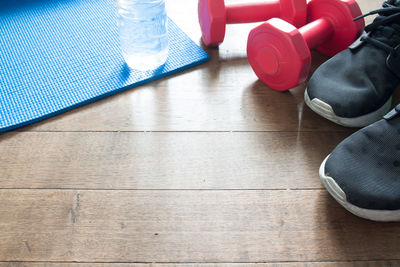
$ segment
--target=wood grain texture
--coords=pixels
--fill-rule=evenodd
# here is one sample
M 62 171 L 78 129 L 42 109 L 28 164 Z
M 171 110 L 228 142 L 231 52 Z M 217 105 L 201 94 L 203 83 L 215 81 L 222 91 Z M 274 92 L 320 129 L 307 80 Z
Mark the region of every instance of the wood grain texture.
M 251 76 L 246 57 L 235 63 L 236 59 L 231 54 L 223 59 L 217 58 L 213 51 L 211 62 L 171 77 L 142 86 L 120 94 L 74 110 L 22 129 L 24 131 L 329 131 L 347 131 L 344 127 L 336 125 L 318 116 L 305 106 L 303 98 L 304 87 L 283 93 L 268 89 L 255 79 L 249 80 Z M 239 67 L 242 62 L 246 67 Z
M 246 45 L 248 32 L 258 24 L 247 24 L 243 25 L 231 25 L 227 27 L 226 39 L 219 49 L 209 49 L 204 47 L 211 58 L 210 62 L 164 79 L 147 84 L 117 95 L 71 111 L 63 115 L 55 117 L 29 127 L 23 128 L 24 131 L 169 131 L 313 131 L 347 131 L 343 127 L 333 124 L 315 114 L 304 105 L 303 95 L 305 86 L 301 86 L 288 92 L 277 92 L 258 81 L 248 62 L 246 54 Z M 168 3 L 168 12 L 172 19 L 194 40 L 200 45 L 201 33 L 197 17 L 197 0 L 173 0 Z M 313 69 L 326 60 L 325 56 L 315 53 Z
M 334 124 L 315 114 L 304 104 L 303 96 L 305 88 L 304 84 L 287 92 L 276 92 L 260 82 L 253 72 L 247 60 L 246 51 L 247 35 L 258 23 L 239 25 L 228 25 L 224 43 L 217 49 L 204 48 L 211 58 L 210 62 L 167 78 L 144 85 L 125 92 L 71 111 L 61 115 L 22 129 L 24 131 L 347 131 L 342 127 Z M 167 2 L 169 15 L 191 38 L 201 45 L 201 33 L 197 17 L 197 1 L 175 0 Z M 380 7 L 380 1 L 359 1 L 361 7 L 364 12 Z M 328 58 L 314 51 L 311 73 Z M 369 17 L 366 21 L 371 22 L 374 17 Z M 396 100 L 400 101 L 400 96 Z
M 66 133 L 58 132 L 56 133 L 11 133 L 0 137 L 0 188 L 38 188 L 107 189 L 269 189 L 322 188 L 317 172 L 322 161 L 339 142 L 346 137 L 346 133 L 285 132 L 251 133 L 223 133 L 219 132 L 207 133 L 154 133 L 109 132 L 89 133 L 72 132 Z
M 366 221 L 353 216 L 344 210 L 324 191 L 313 190 L 243 191 L 105 191 L 35 190 L 0 190 L 0 198 L 2 202 L 0 209 L 0 261 L 63 261 L 86 262 L 237 262 L 301 261 L 362 260 L 374 259 L 387 260 L 400 258 L 400 231 L 399 224 L 385 224 Z
M 71 267 L 109 267 L 107 266 L 116 267 L 186 267 L 260 267 L 334 267 L 391 267 L 400 265 L 400 261 L 354 261 L 350 262 L 298 262 L 276 263 L 245 263 L 247 264 L 239 263 L 212 263 L 208 264 L 198 263 L 165 264 L 155 263 L 150 263 L 146 264 L 140 263 L 75 263 L 55 262 L 57 263 L 45 262 L 38 263 L 32 262 L 0 262 L 0 267 Z
M 303 96 L 305 85 L 301 85 L 296 88 L 284 93 L 272 90 L 258 80 L 248 62 L 246 54 L 247 37 L 250 30 L 259 23 L 227 25 L 225 42 L 217 49 L 204 48 L 211 58 L 210 62 L 164 79 L 147 84 L 117 95 L 71 111 L 67 113 L 22 129 L 24 131 L 182 131 L 338 131 L 347 131 L 342 127 L 334 124 L 313 113 L 304 103 Z M 197 17 L 197 1 L 175 0 L 167 2 L 169 16 L 196 42 L 201 46 L 201 33 Z M 364 12 L 380 7 L 380 1 L 364 1 L 359 1 L 361 7 Z M 316 52 L 313 55 L 312 72 L 328 58 Z M 370 23 L 374 17 L 368 17 L 366 22 Z

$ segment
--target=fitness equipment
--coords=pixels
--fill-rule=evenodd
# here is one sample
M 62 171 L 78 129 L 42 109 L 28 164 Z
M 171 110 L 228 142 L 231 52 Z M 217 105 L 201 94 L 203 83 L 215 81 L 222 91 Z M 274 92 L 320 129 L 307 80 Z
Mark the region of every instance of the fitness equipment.
M 199 20 L 202 32 L 202 39 L 206 46 L 217 46 L 224 41 L 226 24 L 248 23 L 255 22 L 263 22 L 274 17 L 279 17 L 291 23 L 297 27 L 303 26 L 306 22 L 307 12 L 307 0 L 269 0 L 264 3 L 240 4 L 225 6 L 224 0 L 199 0 L 198 5 L 198 10 Z
M 247 53 L 249 62 L 259 79 L 273 89 L 280 91 L 285 91 L 295 87 L 304 82 L 308 75 L 311 64 L 311 56 L 310 49 L 316 47 L 317 50 L 330 57 L 345 49 L 357 39 L 364 29 L 365 24 L 363 18 L 353 22 L 353 19 L 361 15 L 361 11 L 355 0 L 311 0 L 308 4 L 307 9 L 308 19 L 309 23 L 298 29 L 292 25 L 278 18 L 274 18 L 269 20 L 251 31 L 248 38 Z

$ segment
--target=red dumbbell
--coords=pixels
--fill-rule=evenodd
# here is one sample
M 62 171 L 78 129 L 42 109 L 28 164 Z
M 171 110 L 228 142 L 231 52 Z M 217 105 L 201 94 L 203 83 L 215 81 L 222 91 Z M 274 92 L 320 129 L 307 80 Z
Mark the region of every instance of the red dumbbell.
M 302 26 L 306 23 L 307 1 L 305 0 L 271 0 L 265 3 L 241 4 L 226 6 L 224 0 L 199 0 L 198 5 L 198 10 L 199 20 L 202 32 L 202 39 L 206 46 L 217 46 L 224 41 L 226 24 L 262 22 L 274 17 L 279 17 L 286 21 L 287 21 L 298 27 Z
M 301 28 L 298 29 L 283 20 L 273 18 L 252 30 L 248 36 L 247 53 L 249 62 L 259 79 L 273 89 L 280 91 L 288 90 L 297 86 L 305 81 L 309 73 L 311 62 L 311 58 L 310 49 L 316 47 L 318 51 L 329 56 L 332 56 L 345 49 L 361 34 L 365 25 L 362 19 L 355 21 L 352 20 L 362 14 L 360 9 L 355 0 L 311 0 L 308 4 L 307 10 L 309 23 Z

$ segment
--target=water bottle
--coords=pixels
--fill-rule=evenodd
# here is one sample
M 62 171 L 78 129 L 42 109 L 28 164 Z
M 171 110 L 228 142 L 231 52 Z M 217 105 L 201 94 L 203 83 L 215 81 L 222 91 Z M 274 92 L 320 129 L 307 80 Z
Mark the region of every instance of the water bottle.
M 167 17 L 165 9 L 165 0 L 117 0 L 118 16 L 118 24 L 121 48 L 125 61 L 130 68 L 143 71 L 155 69 L 164 64 L 168 55 L 168 44 L 167 21 Z

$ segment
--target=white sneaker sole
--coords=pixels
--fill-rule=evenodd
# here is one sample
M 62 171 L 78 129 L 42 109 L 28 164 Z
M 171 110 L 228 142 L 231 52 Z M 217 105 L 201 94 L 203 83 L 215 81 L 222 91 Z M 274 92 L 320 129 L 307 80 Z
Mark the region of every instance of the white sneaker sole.
M 340 204 L 347 210 L 357 216 L 366 219 L 374 221 L 383 222 L 393 222 L 400 221 L 400 210 L 374 210 L 361 208 L 350 203 L 347 200 L 346 194 L 344 192 L 336 182 L 333 178 L 325 175 L 325 166 L 327 159 L 328 161 L 329 155 L 320 166 L 319 172 L 320 178 L 322 183 L 327 190 L 339 204 Z
M 321 116 L 331 121 L 343 126 L 348 127 L 361 128 L 369 125 L 379 120 L 390 111 L 392 103 L 392 96 L 389 99 L 384 105 L 374 112 L 359 117 L 351 118 L 346 118 L 337 116 L 331 106 L 323 101 L 317 98 L 310 100 L 306 88 L 304 98 L 306 104 L 315 112 Z

